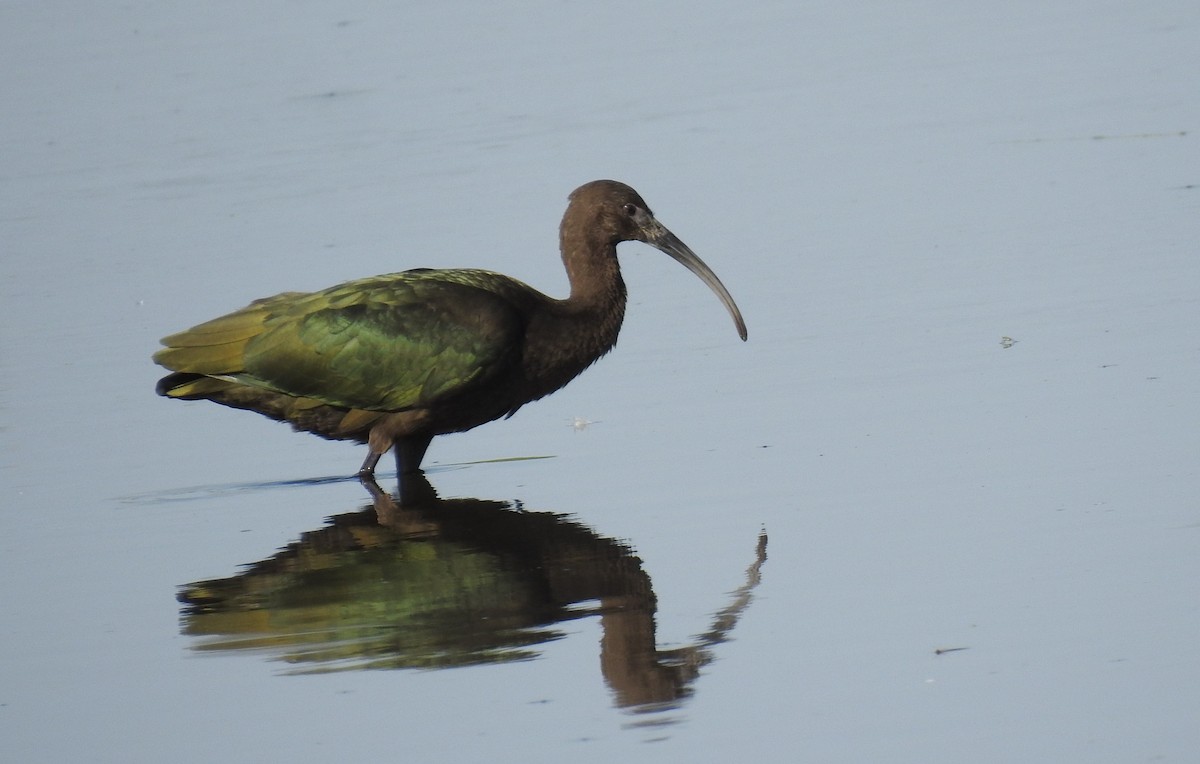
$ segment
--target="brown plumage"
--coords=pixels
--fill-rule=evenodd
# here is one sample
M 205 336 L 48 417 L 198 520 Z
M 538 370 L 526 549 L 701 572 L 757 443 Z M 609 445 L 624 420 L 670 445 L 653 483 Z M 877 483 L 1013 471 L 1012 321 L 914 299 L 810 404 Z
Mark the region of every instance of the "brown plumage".
M 251 410 L 323 437 L 367 442 L 370 451 L 358 474 L 371 475 L 381 455 L 394 446 L 400 475 L 417 471 L 432 436 L 465 430 L 516 412 L 521 406 L 561 388 L 614 346 L 625 313 L 626 291 L 616 258 L 616 244 L 632 240 L 647 242 L 676 259 L 708 284 L 728 308 L 743 341 L 748 333 L 736 304 L 712 271 L 654 217 L 640 195 L 624 184 L 607 180 L 588 183 L 573 192 L 560 228 L 560 247 L 572 291 L 566 300 L 552 299 L 518 281 L 493 272 L 469 269 L 413 270 L 352 281 L 314 293 L 289 292 L 256 301 L 238 311 L 165 338 L 153 360 L 173 371 L 158 382 L 158 394 L 186 400 L 207 399 L 227 406 Z

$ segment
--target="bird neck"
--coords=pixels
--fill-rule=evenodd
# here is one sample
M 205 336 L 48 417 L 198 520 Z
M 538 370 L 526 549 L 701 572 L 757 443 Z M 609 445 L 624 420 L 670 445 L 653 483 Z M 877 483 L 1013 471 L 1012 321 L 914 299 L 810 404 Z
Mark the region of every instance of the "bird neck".
M 616 243 L 585 229 L 564 227 L 560 239 L 562 258 L 567 273 L 570 286 L 570 296 L 568 302 L 581 311 L 603 313 L 619 308 L 623 312 L 626 295 L 626 288 L 620 273 L 616 250 Z
M 582 233 L 575 236 L 562 235 L 563 260 L 570 283 L 570 297 L 564 302 L 569 323 L 574 325 L 573 330 L 588 353 L 604 354 L 615 344 L 624 315 L 626 303 L 626 287 L 620 273 L 615 242 Z
M 586 234 L 570 235 L 562 235 L 562 255 L 570 283 L 570 296 L 564 300 L 552 300 L 534 316 L 527 331 L 523 363 L 526 376 L 530 383 L 529 395 L 540 397 L 562 387 L 615 345 L 625 312 L 626 292 L 619 270 L 614 243 L 587 238 Z

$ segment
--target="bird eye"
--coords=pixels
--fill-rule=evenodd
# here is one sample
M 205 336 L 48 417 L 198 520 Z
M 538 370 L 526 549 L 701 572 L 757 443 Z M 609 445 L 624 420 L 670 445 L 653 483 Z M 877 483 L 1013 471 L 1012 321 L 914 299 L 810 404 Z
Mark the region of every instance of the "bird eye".
M 637 211 L 637 207 L 632 203 L 628 203 L 623 206 L 623 212 L 627 215 L 631 217 L 635 216 Z

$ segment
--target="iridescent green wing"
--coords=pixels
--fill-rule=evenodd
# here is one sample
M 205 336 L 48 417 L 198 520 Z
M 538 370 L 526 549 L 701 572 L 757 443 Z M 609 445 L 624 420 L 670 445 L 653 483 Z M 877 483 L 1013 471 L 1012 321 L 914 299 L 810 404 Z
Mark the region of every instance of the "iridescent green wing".
M 260 306 L 271 314 L 263 320 L 261 331 L 244 344 L 242 371 L 223 375 L 236 381 L 342 407 L 382 411 L 398 410 L 426 404 L 470 389 L 515 364 L 520 356 L 524 325 L 522 313 L 489 283 L 502 277 L 481 272 L 411 271 L 352 282 L 317 293 L 267 299 Z

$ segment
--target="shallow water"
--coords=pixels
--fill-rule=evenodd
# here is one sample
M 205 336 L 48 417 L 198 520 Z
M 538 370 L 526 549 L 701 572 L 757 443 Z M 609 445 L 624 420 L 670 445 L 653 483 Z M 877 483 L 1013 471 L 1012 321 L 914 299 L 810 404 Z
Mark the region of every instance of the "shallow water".
M 1189 761 L 1197 747 L 1200 538 L 1200 323 L 1194 72 L 1200 13 L 1184 2 L 1124 8 L 1065 2 L 972 10 L 955 5 L 825 7 L 614 4 L 588 10 L 537 1 L 507 10 L 299 5 L 229 9 L 156 2 L 89 9 L 87 22 L 51 4 L 9 3 L 0 30 L 8 118 L 0 125 L 0 468 L 5 510 L 0 515 L 0 738 L 19 761 L 498 760 L 1037 761 Z M 597 176 L 627 180 L 721 277 L 745 313 L 751 338 L 744 345 L 706 287 L 647 246 L 621 246 L 631 303 L 619 348 L 568 387 L 506 421 L 435 441 L 426 462 L 440 501 L 397 513 L 351 478 L 361 449 L 301 435 L 248 413 L 154 397 L 156 339 L 266 295 L 418 266 L 472 266 L 504 271 L 557 296 L 566 292 L 554 238 L 568 191 Z

